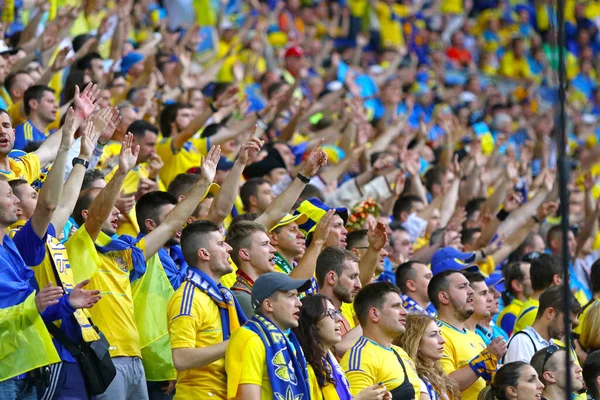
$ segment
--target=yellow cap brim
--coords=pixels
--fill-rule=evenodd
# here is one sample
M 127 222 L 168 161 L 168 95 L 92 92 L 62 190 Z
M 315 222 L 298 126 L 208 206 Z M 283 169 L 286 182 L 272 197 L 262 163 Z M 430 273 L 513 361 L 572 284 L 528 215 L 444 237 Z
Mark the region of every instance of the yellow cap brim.
M 286 214 L 274 227 L 269 230 L 272 231 L 278 227 L 284 226 L 293 222 L 295 222 L 299 225 L 300 225 L 308 221 L 308 215 L 303 213 L 299 213 L 301 214 L 294 215 L 290 214 Z
M 201 201 L 203 201 L 209 194 L 213 196 L 213 197 L 219 192 L 220 188 L 220 186 L 219 185 L 215 183 L 211 183 L 206 191 L 202 197 Z

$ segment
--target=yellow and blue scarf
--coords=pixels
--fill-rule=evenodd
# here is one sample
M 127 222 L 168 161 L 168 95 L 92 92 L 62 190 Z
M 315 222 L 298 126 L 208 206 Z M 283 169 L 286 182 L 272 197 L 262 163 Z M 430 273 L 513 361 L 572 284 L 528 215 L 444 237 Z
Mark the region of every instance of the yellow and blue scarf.
M 259 314 L 255 314 L 248 322 L 245 327 L 257 334 L 261 338 L 266 350 L 267 369 L 269 378 L 273 393 L 273 398 L 278 399 L 309 399 L 310 395 L 306 362 L 300 345 L 295 335 L 291 332 L 287 336 L 278 327 L 265 317 Z
M 146 260 L 143 251 L 139 248 L 135 246 L 137 239 L 127 235 L 122 235 L 117 237 L 113 237 L 109 243 L 103 246 L 95 244 L 96 249 L 99 253 L 104 254 L 111 252 L 117 252 L 131 249 L 131 255 L 133 266 L 133 268 L 130 273 L 130 283 L 141 277 L 146 272 Z
M 216 284 L 213 279 L 203 272 L 190 266 L 188 269 L 186 280 L 190 282 L 200 290 L 211 298 L 218 305 L 221 318 L 223 333 L 223 340 L 228 340 L 232 333 L 247 322 L 246 317 L 237 300 L 229 289 L 220 284 Z
M 325 365 L 329 369 L 335 385 L 336 391 L 340 400 L 349 400 L 354 399 L 350 392 L 349 383 L 341 367 L 333 355 L 329 351 L 326 356 Z

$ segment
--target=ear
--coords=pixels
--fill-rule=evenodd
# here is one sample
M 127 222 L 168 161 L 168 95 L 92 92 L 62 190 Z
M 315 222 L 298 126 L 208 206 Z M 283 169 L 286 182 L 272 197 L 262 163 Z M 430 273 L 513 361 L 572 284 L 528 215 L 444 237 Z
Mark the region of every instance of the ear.
M 155 221 L 149 218 L 147 218 L 144 222 L 146 230 L 149 232 L 151 232 L 157 228 L 157 225 Z
M 170 123 L 171 129 L 171 136 L 173 136 L 175 134 L 179 133 L 176 122 L 174 121 Z
M 438 294 L 438 299 L 440 303 L 446 305 L 450 303 L 450 301 L 448 293 L 443 291 L 440 291 Z
M 512 289 L 514 290 L 512 291 L 516 293 L 524 291 L 523 290 L 523 285 L 517 279 L 513 279 L 510 284 Z
M 178 202 L 181 202 L 185 197 L 185 195 L 181 194 L 183 195 L 179 195 L 178 198 Z
M 331 271 L 329 271 L 326 275 L 325 280 L 328 284 L 332 286 L 335 285 L 336 282 L 338 278 L 335 272 Z
M 249 200 L 250 205 L 255 206 L 256 206 L 257 202 L 257 200 L 256 196 L 252 195 L 250 195 L 248 200 Z
M 508 386 L 506 389 L 507 397 L 514 398 L 518 397 L 516 388 L 512 386 Z
M 416 291 L 416 286 L 414 281 L 412 280 L 407 280 L 405 283 L 406 287 L 411 291 Z
M 242 260 L 249 261 L 250 259 L 249 253 L 248 249 L 239 249 L 238 254 L 238 255 Z
M 29 106 L 31 110 L 37 110 L 38 103 L 37 100 L 33 99 L 30 99 L 29 102 Z
M 378 322 L 380 319 L 380 314 L 378 310 L 374 307 L 373 307 L 369 309 L 369 319 L 374 322 Z
M 555 286 L 559 286 L 561 284 L 562 280 L 562 279 L 559 274 L 555 274 L 553 277 L 553 285 Z
M 544 371 L 542 375 L 545 381 L 549 383 L 555 383 L 556 381 L 556 380 L 553 373 L 550 371 Z
M 199 260 L 205 261 L 209 261 L 210 259 L 210 255 L 208 251 L 204 248 L 199 248 L 197 254 Z
M 355 248 L 354 248 L 350 251 L 359 258 L 360 258 L 360 255 L 357 249 Z
M 270 242 L 271 245 L 273 246 L 277 246 L 278 243 L 277 239 L 277 235 L 275 233 L 271 232 L 269 232 L 268 235 Z
M 264 311 L 271 312 L 273 311 L 273 306 L 271 300 L 268 298 L 264 300 L 262 304 L 262 308 Z
M 82 216 L 84 220 L 86 220 L 88 216 L 88 211 L 89 210 L 85 209 L 81 211 L 81 216 Z
M 546 309 L 544 315 L 548 321 L 551 321 L 555 319 L 556 313 L 555 309 L 551 308 Z
M 191 216 L 187 218 L 186 223 L 187 224 L 189 225 L 190 224 L 194 222 L 195 222 L 195 218 L 192 216 Z

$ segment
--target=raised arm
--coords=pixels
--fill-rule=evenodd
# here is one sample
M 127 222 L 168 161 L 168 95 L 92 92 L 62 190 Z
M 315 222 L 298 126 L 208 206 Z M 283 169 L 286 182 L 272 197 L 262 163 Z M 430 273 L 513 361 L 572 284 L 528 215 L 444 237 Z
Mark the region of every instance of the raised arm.
M 298 263 L 290 273 L 290 276 L 295 279 L 310 279 L 315 275 L 316 261 L 330 232 L 336 211 L 332 209 L 327 211 L 325 215 L 319 220 L 315 229 L 311 243 Z
M 220 146 L 213 146 L 210 150 L 206 158 L 202 160 L 200 180 L 193 186 L 188 195 L 170 212 L 162 223 L 145 237 L 146 253 L 146 258 L 148 259 L 158 252 L 175 233 L 183 228 L 187 218 L 193 213 L 204 194 L 213 180 L 216 173 L 216 169 L 220 156 Z
M 256 126 L 251 132 L 246 142 L 242 144 L 238 157 L 218 193 L 216 194 L 208 213 L 207 219 L 212 221 L 220 225 L 230 213 L 234 204 L 239 191 L 240 180 L 244 169 L 247 163 L 256 157 L 265 142 L 255 137 Z
M 375 224 L 370 224 L 367 236 L 368 240 L 368 249 L 364 256 L 360 259 L 359 268 L 360 271 L 359 276 L 363 286 L 369 284 L 374 274 L 376 267 L 379 262 L 380 252 L 388 241 L 385 224 L 378 222 Z
M 80 163 L 76 163 L 73 167 L 69 176 L 64 185 L 59 204 L 52 218 L 52 223 L 56 231 L 59 232 L 63 229 L 76 204 L 84 177 L 86 171 L 86 167 Z M 97 131 L 92 123 L 88 123 L 81 137 L 81 144 L 80 151 L 78 158 L 88 162 L 90 161 L 98 135 Z
M 292 207 L 306 186 L 306 183 L 300 179 L 299 175 L 309 179 L 317 173 L 320 167 L 327 163 L 327 154 L 319 147 L 311 152 L 301 170 L 300 173 L 294 180 L 268 207 L 255 221 L 260 223 L 268 230 L 275 226 Z
M 74 129 L 76 130 L 87 117 L 94 111 L 96 102 L 96 101 L 100 92 L 96 84 L 89 83 L 80 95 L 79 86 L 76 86 L 74 100 Z M 61 136 L 59 133 L 62 129 L 62 128 L 47 138 L 34 153 L 39 157 L 40 165 L 44 166 L 53 161 L 57 155 L 57 151 L 61 141 Z
M 47 230 L 60 199 L 63 187 L 63 179 L 68 153 L 73 141 L 75 119 L 73 109 L 69 109 L 66 118 L 62 133 L 61 140 L 56 159 L 50 172 L 40 191 L 36 207 L 31 218 L 32 227 L 38 237 L 43 238 Z
M 106 187 L 101 190 L 90 206 L 86 220 L 84 225 L 91 239 L 95 241 L 100 233 L 103 224 L 109 216 L 119 195 L 123 183 L 126 176 L 129 172 L 136 164 L 139 152 L 139 145 L 133 148 L 133 135 L 129 133 L 124 137 L 122 148 L 119 157 L 119 166 L 115 174 Z

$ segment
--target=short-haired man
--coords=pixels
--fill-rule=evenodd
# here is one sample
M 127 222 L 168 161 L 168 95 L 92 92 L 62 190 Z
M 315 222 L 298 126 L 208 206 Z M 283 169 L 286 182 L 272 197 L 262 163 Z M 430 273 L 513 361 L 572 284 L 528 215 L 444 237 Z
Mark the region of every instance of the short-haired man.
M 514 329 L 515 333 L 520 331 L 534 323 L 539 305 L 539 301 L 540 297 L 545 290 L 553 286 L 560 285 L 563 280 L 563 272 L 562 263 L 559 257 L 548 254 L 543 254 L 531 261 L 530 274 L 531 282 L 533 293 L 529 299 L 524 303 L 517 317 Z
M 582 369 L 573 357 L 570 358 L 570 364 L 567 372 L 566 367 L 566 362 L 567 350 L 554 344 L 550 344 L 549 346 L 537 351 L 531 359 L 531 364 L 538 374 L 540 380 L 544 385 L 542 398 L 546 400 L 561 400 L 571 398 L 571 393 L 575 393 L 579 392 L 584 386 L 584 380 L 582 374 Z M 571 392 L 567 394 L 566 387 L 567 373 L 570 374 Z
M 474 332 L 465 328 L 465 323 L 474 312 L 473 300 L 474 290 L 470 287 L 469 282 L 462 272 L 449 269 L 434 275 L 428 286 L 429 297 L 438 312 L 438 320 L 441 325 L 441 333 L 445 340 L 444 353 L 441 363 L 442 367 L 450 377 L 456 381 L 465 400 L 475 400 L 481 391 L 491 379 L 496 370 L 498 361 L 506 351 L 506 342 L 500 338 L 495 339 L 490 345 L 486 346 L 482 339 Z
M 342 311 L 342 318 L 340 322 L 340 333 L 343 339 L 334 349 L 336 355 L 340 357 L 343 355 L 362 333 L 360 326 L 356 324 L 353 316 L 351 310 L 343 306 L 352 304 L 356 295 L 362 287 L 359 268 L 358 259 L 353 253 L 338 246 L 332 246 L 324 249 L 319 255 L 317 259 L 315 274 L 319 288 L 319 293 L 329 298 L 335 308 Z
M 497 324 L 510 336 L 512 333 L 518 316 L 521 310 L 523 305 L 533 294 L 532 284 L 530 274 L 531 263 L 527 262 L 518 262 L 518 261 L 506 265 L 503 269 L 503 275 L 505 280 L 505 284 L 507 296 L 503 296 L 505 306 L 497 318 Z M 510 299 L 510 303 L 506 300 Z
M 588 354 L 583 367 L 583 376 L 585 384 L 592 399 L 596 400 L 600 399 L 600 349 Z
M 563 290 L 562 286 L 555 286 L 544 291 L 540 297 L 539 306 L 536 317 L 533 324 L 514 334 L 511 338 L 508 344 L 508 349 L 503 361 L 506 363 L 516 361 L 530 362 L 534 354 L 539 350 L 560 339 L 564 336 L 564 302 Z M 573 322 L 577 321 L 577 316 L 582 308 L 571 293 L 570 298 L 571 309 L 567 311 L 570 317 Z
M 248 213 L 263 213 L 273 201 L 275 197 L 272 191 L 271 184 L 263 178 L 254 178 L 245 182 L 240 189 L 240 197 L 244 207 L 244 211 Z
M 497 275 L 486 279 L 480 272 L 464 272 L 465 277 L 469 280 L 469 283 L 474 292 L 473 299 L 473 304 L 474 312 L 465 323 L 466 328 L 477 333 L 484 342 L 487 347 L 495 338 L 501 337 L 507 342 L 508 338 L 505 332 L 495 326 L 491 320 L 494 315 L 498 313 L 499 304 L 498 299 L 500 297 L 498 291 L 494 290 L 494 285 L 499 283 Z
M 227 236 L 227 244 L 232 247 L 231 256 L 232 260 L 238 268 L 236 281 L 231 288 L 233 293 L 240 304 L 243 311 L 248 318 L 252 317 L 254 310 L 252 306 L 251 299 L 252 288 L 257 278 L 263 274 L 274 271 L 274 261 L 275 249 L 271 244 L 265 228 L 261 224 L 251 221 L 241 221 L 232 225 L 229 230 Z
M 225 353 L 231 336 L 246 320 L 235 298 L 230 291 L 218 283 L 222 275 L 232 272 L 232 268 L 228 260 L 231 248 L 226 242 L 219 227 L 211 221 L 197 221 L 184 228 L 181 238 L 182 253 L 189 266 L 187 276 L 184 283 L 175 293 L 169 302 L 167 311 L 170 337 L 174 364 L 178 372 L 176 399 L 205 398 L 226 398 L 227 384 L 225 369 Z
M 56 114 L 58 110 L 58 106 L 54 90 L 49 87 L 41 85 L 34 85 L 27 89 L 24 94 L 24 109 L 27 117 L 27 121 L 15 127 L 15 131 L 14 148 L 22 151 L 29 142 L 45 140 L 49 135 L 48 126 L 56 120 Z
M 300 309 L 302 304 L 298 299 L 298 293 L 307 290 L 310 285 L 310 280 L 297 280 L 279 272 L 272 272 L 259 276 L 252 290 L 252 304 L 257 311 L 249 322 L 234 333 L 227 347 L 225 364 L 227 375 L 227 399 L 243 400 L 248 399 L 308 399 L 310 395 L 306 362 L 301 347 L 291 329 L 297 327 Z
M 408 261 L 398 266 L 395 273 L 396 279 L 396 283 L 402 292 L 403 306 L 409 313 L 418 313 L 431 316 L 433 318 L 437 317 L 437 312 L 429 299 L 427 291 L 428 285 L 433 276 L 431 270 L 424 264 L 414 261 Z
M 365 286 L 356 297 L 354 303 L 356 314 L 363 330 L 363 335 L 359 339 L 344 356 L 340 363 L 350 384 L 351 393 L 356 396 L 360 392 L 366 388 L 375 385 L 384 385 L 394 398 L 403 399 L 414 399 L 420 391 L 420 381 L 413 361 L 403 349 L 391 343 L 398 336 L 404 334 L 406 330 L 406 311 L 402 306 L 401 292 L 398 287 L 388 282 L 378 282 Z

